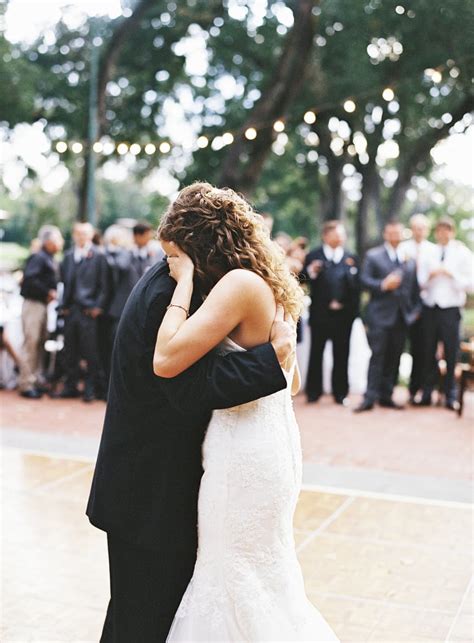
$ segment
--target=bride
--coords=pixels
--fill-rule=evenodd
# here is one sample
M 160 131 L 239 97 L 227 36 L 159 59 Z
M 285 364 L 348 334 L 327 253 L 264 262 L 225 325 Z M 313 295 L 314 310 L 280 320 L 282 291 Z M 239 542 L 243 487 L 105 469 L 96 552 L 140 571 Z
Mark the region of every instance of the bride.
M 264 398 L 231 409 L 214 411 L 203 446 L 203 475 L 200 488 L 198 511 L 199 548 L 194 572 L 174 619 L 166 642 L 289 641 L 333 642 L 338 640 L 325 620 L 306 597 L 301 570 L 296 556 L 292 521 L 301 485 L 302 459 L 299 431 L 293 411 L 291 396 L 299 389 L 299 376 L 294 357 L 284 366 L 289 388 Z M 167 255 L 171 275 L 177 283 L 172 300 L 158 332 L 154 357 L 154 373 L 163 377 L 174 377 L 212 349 L 224 352 L 245 350 L 267 341 L 276 313 L 297 320 L 301 308 L 302 294 L 296 279 L 290 274 L 280 253 L 269 237 L 261 217 L 253 212 L 249 204 L 231 189 L 217 189 L 206 183 L 195 183 L 181 191 L 164 216 L 158 231 L 162 246 Z M 205 301 L 192 316 L 188 314 L 192 296 L 198 296 Z

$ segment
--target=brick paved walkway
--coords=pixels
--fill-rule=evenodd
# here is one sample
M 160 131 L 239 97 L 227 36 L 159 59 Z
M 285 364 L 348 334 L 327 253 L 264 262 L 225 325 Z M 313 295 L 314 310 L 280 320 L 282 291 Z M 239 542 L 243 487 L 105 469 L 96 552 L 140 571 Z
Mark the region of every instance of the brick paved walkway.
M 342 642 L 411 643 L 435 642 L 466 643 L 474 639 L 472 580 L 472 512 L 464 500 L 471 475 L 473 400 L 471 394 L 462 420 L 443 409 L 408 409 L 403 412 L 378 409 L 360 417 L 324 398 L 317 406 L 307 406 L 301 396 L 294 402 L 302 434 L 306 483 L 295 518 L 295 536 L 308 594 L 337 632 Z M 11 392 L 0 392 L 1 418 L 4 427 L 2 465 L 3 545 L 3 631 L 2 642 L 97 642 L 108 597 L 105 535 L 90 526 L 84 512 L 105 406 L 97 401 L 89 406 L 79 401 L 48 400 L 28 401 Z

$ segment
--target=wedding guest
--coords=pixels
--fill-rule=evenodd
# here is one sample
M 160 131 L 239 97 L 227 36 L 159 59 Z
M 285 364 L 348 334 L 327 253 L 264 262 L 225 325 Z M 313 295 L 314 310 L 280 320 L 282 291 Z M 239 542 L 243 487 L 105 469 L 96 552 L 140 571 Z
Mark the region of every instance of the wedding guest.
M 414 323 L 420 314 L 421 306 L 415 261 L 411 258 L 405 261 L 401 255 L 399 246 L 403 238 L 403 226 L 397 222 L 388 222 L 384 229 L 384 244 L 369 251 L 366 256 L 361 273 L 362 287 L 368 290 L 371 296 L 367 309 L 368 339 L 372 353 L 369 364 L 367 388 L 362 402 L 354 411 L 361 412 L 371 410 L 376 402 L 383 407 L 398 409 L 404 408 L 392 400 L 393 390 L 398 378 L 399 364 L 408 328 Z
M 151 243 L 153 236 L 153 228 L 146 222 L 138 222 L 133 228 L 133 237 L 135 246 L 132 252 L 131 260 L 135 271 L 139 279 L 159 258 L 151 247 Z
M 98 317 L 102 315 L 107 304 L 109 289 L 109 277 L 107 261 L 101 248 L 93 244 L 94 228 L 88 223 L 76 223 L 73 230 L 74 247 L 67 252 L 61 265 L 61 277 L 64 287 L 61 309 L 65 322 L 64 328 L 66 379 L 65 386 L 60 396 L 64 398 L 72 398 L 81 396 L 78 389 L 79 373 L 79 364 L 81 357 L 87 361 L 87 371 L 83 396 L 84 402 L 89 402 L 98 397 L 102 397 L 104 384 L 100 365 L 98 343 Z
M 282 250 L 285 255 L 287 254 L 292 244 L 292 237 L 283 231 L 279 231 L 274 237 L 274 241 Z
M 418 271 L 419 282 L 425 293 L 422 319 L 425 351 L 425 365 L 423 395 L 420 404 L 426 406 L 431 404 L 432 392 L 436 381 L 438 370 L 436 356 L 438 342 L 442 342 L 446 364 L 444 383 L 445 406 L 449 409 L 456 410 L 455 364 L 459 348 L 461 311 L 466 301 L 466 293 L 474 290 L 474 262 L 473 255 L 465 245 L 455 238 L 455 225 L 452 219 L 445 217 L 438 221 L 435 228 L 436 248 L 420 263 Z
M 345 249 L 346 237 L 345 229 L 341 221 L 334 220 L 325 222 L 322 232 L 322 245 L 307 254 L 303 271 L 303 278 L 309 283 L 311 298 L 309 323 L 311 328 L 311 345 L 306 386 L 306 394 L 308 402 L 317 402 L 323 393 L 322 370 L 323 353 L 325 345 L 328 340 L 332 341 L 333 354 L 332 393 L 337 404 L 345 404 L 348 393 L 348 365 L 350 337 L 353 322 L 358 314 L 360 293 L 358 259 Z
M 433 251 L 436 245 L 427 240 L 430 230 L 430 221 L 424 214 L 418 213 L 413 215 L 410 219 L 411 238 L 405 241 L 400 244 L 400 254 L 405 259 L 414 259 L 418 267 Z M 423 328 L 422 320 L 421 316 L 410 326 L 408 331 L 409 337 L 410 351 L 412 358 L 412 367 L 409 385 L 410 403 L 416 403 L 416 396 L 422 389 L 422 379 L 424 372 L 424 353 Z M 427 293 L 421 289 L 421 297 L 423 301 Z
M 46 225 L 39 230 L 38 237 L 41 244 L 40 249 L 33 252 L 27 260 L 25 267 L 21 289 L 21 294 L 24 299 L 22 309 L 22 326 L 24 339 L 20 361 L 19 391 L 22 396 L 31 399 L 39 399 L 42 395 L 40 388 L 42 373 L 41 373 L 44 356 L 44 344 L 47 334 L 47 305 L 57 297 L 56 292 L 58 280 L 58 266 L 54 255 L 63 248 L 63 239 L 61 233 L 56 226 Z

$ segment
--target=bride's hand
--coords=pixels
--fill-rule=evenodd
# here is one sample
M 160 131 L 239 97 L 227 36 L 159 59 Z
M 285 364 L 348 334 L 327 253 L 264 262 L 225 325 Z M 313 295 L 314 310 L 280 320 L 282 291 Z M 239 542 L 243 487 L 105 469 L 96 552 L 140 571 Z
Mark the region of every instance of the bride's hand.
M 190 257 L 186 254 L 173 242 L 169 242 L 169 244 L 172 248 L 171 252 L 168 253 L 167 260 L 170 272 L 170 276 L 178 283 L 184 279 L 192 279 L 194 274 L 194 265 Z

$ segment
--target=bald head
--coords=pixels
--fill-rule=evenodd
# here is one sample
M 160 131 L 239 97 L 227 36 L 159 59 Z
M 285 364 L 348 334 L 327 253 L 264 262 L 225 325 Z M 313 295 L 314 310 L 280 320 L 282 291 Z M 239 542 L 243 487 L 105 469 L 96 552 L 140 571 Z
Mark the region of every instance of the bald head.
M 413 240 L 417 243 L 421 243 L 423 241 L 428 237 L 430 230 L 430 223 L 428 218 L 424 214 L 418 213 L 413 215 L 410 219 L 410 226 L 412 233 Z

